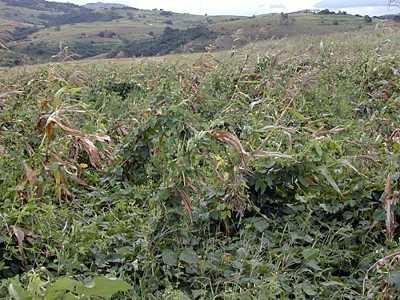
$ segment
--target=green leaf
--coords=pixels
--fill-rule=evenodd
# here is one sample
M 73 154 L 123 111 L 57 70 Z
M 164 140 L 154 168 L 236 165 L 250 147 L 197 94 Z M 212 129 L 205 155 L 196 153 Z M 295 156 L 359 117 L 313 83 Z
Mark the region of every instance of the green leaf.
M 78 281 L 65 277 L 59 279 L 50 285 L 47 290 L 45 296 L 46 300 L 54 300 L 58 299 L 65 294 L 70 291 L 74 291 L 74 290 L 79 283 Z
M 314 248 L 307 248 L 302 251 L 302 256 L 303 254 L 304 259 L 309 260 L 316 258 L 319 254 L 319 250 Z
M 315 143 L 314 146 L 314 148 L 319 157 L 322 157 L 323 156 L 323 152 L 321 147 L 319 143 Z
M 311 284 L 307 283 L 303 284 L 302 288 L 303 292 L 309 296 L 316 296 L 318 293 L 317 292 Z
M 245 258 L 247 256 L 247 252 L 245 248 L 242 247 L 237 250 L 237 254 L 239 258 Z
M 12 299 L 17 300 L 28 300 L 32 299 L 32 298 L 27 291 L 24 290 L 20 284 L 16 279 L 13 279 L 9 285 L 8 288 L 9 295 L 10 295 Z
M 373 216 L 373 220 L 381 222 L 384 221 L 386 217 L 386 213 L 385 213 L 384 209 L 378 209 L 374 212 Z
M 262 233 L 267 229 L 269 225 L 267 221 L 266 220 L 261 218 L 257 218 L 256 220 L 255 218 L 253 225 L 254 223 L 255 228 L 258 232 Z
M 395 271 L 397 272 L 391 272 L 389 275 L 389 280 L 390 284 L 392 284 L 396 289 L 400 289 L 400 271 Z
M 111 279 L 101 276 L 96 277 L 87 285 L 78 286 L 77 291 L 78 293 L 87 297 L 97 297 L 110 298 L 117 293 L 122 292 L 126 292 L 130 290 L 131 286 L 126 282 L 122 280 L 115 279 Z
M 178 259 L 177 255 L 174 251 L 170 250 L 166 250 L 162 252 L 162 258 L 164 263 L 170 266 L 176 266 L 177 264 Z
M 77 300 L 78 298 L 79 297 L 75 296 L 71 293 L 68 293 L 63 296 L 63 300 Z M 47 298 L 45 299 L 47 300 Z
M 194 250 L 189 248 L 187 248 L 180 254 L 179 259 L 184 262 L 188 264 L 196 264 L 198 261 L 198 257 Z
M 323 270 L 321 268 L 315 260 L 312 260 L 308 261 L 305 265 L 310 268 L 314 270 L 315 271 L 319 271 Z
M 325 178 L 328 182 L 334 189 L 337 192 L 341 195 L 342 195 L 341 191 L 337 184 L 331 175 L 329 171 L 326 167 L 320 167 L 319 170 L 320 172 Z
M 337 281 L 326 281 L 328 282 L 323 282 L 322 285 L 327 287 L 340 286 L 344 287 L 346 285 L 341 282 Z

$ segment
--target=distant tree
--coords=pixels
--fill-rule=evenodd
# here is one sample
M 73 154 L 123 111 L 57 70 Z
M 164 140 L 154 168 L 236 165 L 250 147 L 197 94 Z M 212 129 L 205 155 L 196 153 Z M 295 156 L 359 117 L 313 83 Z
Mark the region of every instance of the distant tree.
M 333 23 L 333 25 L 339 25 L 339 21 L 338 20 L 334 20 Z
M 329 9 L 323 9 L 325 10 L 320 10 L 322 11 L 318 12 L 318 14 L 323 15 L 327 15 L 332 14 Z
M 117 35 L 116 33 L 111 31 L 105 30 L 106 31 L 102 31 L 98 33 L 98 36 L 102 38 L 112 38 L 116 36 Z
M 283 25 L 289 25 L 290 21 L 289 20 L 289 15 L 287 13 L 283 13 L 283 11 L 280 15 L 280 24 Z
M 187 44 L 193 41 L 200 40 L 209 43 L 209 41 L 217 38 L 216 34 L 209 30 L 207 26 L 197 26 L 199 27 L 190 28 L 183 30 L 175 29 L 170 27 L 166 27 L 161 35 L 152 39 L 141 41 L 137 41 L 131 42 L 124 46 L 122 50 L 130 56 L 134 56 L 138 57 L 143 56 L 163 55 L 174 52 L 179 52 Z
M 166 17 L 174 15 L 173 14 L 173 13 L 169 11 L 160 10 L 160 15 L 162 16 L 166 16 Z
M 373 20 L 372 19 L 369 15 L 365 15 L 364 18 L 365 23 L 372 23 Z
M 60 42 L 59 45 L 59 52 L 55 55 L 52 56 L 52 58 L 58 61 L 67 61 L 74 60 L 78 58 L 80 58 L 80 56 L 72 51 L 71 50 L 68 46 L 64 46 L 62 42 Z
M 61 26 L 57 25 L 59 26 L 55 26 L 54 31 L 58 31 L 57 32 L 61 31 Z

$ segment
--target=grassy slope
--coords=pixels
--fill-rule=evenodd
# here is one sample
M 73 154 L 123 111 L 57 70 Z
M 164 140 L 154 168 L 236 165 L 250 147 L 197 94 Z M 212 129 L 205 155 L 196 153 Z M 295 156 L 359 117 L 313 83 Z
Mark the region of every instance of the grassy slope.
M 380 198 L 389 174 L 393 176 L 393 191 L 397 191 L 399 142 L 397 137 L 400 84 L 398 73 L 400 35 L 398 30 L 386 28 L 377 30 L 317 37 L 306 36 L 258 43 L 238 51 L 233 57 L 228 53 L 180 56 L 132 60 L 115 60 L 61 64 L 7 70 L 0 75 L 0 88 L 5 91 L 21 91 L 19 96 L 12 95 L 2 100 L 0 115 L 0 169 L 8 171 L 0 174 L 1 208 L 1 296 L 6 296 L 7 278 L 20 274 L 23 283 L 51 280 L 64 275 L 80 278 L 100 273 L 124 278 L 133 285 L 132 292 L 117 299 L 216 299 L 288 299 L 364 299 L 395 294 L 393 278 L 397 278 L 397 261 L 387 261 L 378 269 L 371 269 L 363 295 L 363 280 L 369 267 L 379 259 L 399 248 L 397 231 L 393 241 L 386 241 L 383 205 Z M 75 158 L 71 154 L 71 137 L 57 127 L 52 140 L 45 137 L 36 121 L 61 108 L 66 111 L 60 117 L 62 121 L 86 134 L 109 134 L 112 139 L 111 145 L 97 144 L 102 154 L 110 146 L 112 161 L 104 156 L 90 160 L 83 147 Z M 26 230 L 28 236 L 19 247 L 10 225 Z M 98 158 L 105 168 L 102 172 L 94 167 Z M 71 174 L 75 174 L 93 188 L 85 186 Z M 231 139 L 221 138 L 228 132 Z
M 23 7 L 19 7 L 11 6 L 5 4 L 0 1 L 0 18 L 6 20 L 12 21 L 23 24 L 43 25 L 43 21 L 38 18 L 38 15 L 42 14 L 47 12 Z
M 182 29 L 199 24 L 205 24 L 205 18 L 201 16 L 197 16 L 181 14 L 176 14 L 172 17 L 163 17 L 159 16 L 159 12 L 150 12 L 145 13 L 137 12 L 147 17 L 133 20 L 125 19 L 104 23 L 96 23 L 69 25 L 62 26 L 61 31 L 57 32 L 50 28 L 42 31 L 33 35 L 31 40 L 35 42 L 45 41 L 57 43 L 62 39 L 69 41 L 73 41 L 79 39 L 81 33 L 86 33 L 93 36 L 103 30 L 113 31 L 123 38 L 130 39 L 136 39 L 149 38 L 148 33 L 152 31 L 156 34 L 160 34 L 165 27 L 169 25 L 164 23 L 168 20 L 173 20 L 173 27 Z M 279 16 L 261 16 L 254 19 L 243 18 L 242 20 L 229 21 L 230 17 L 223 18 L 219 17 L 214 18 L 210 16 L 211 24 L 211 29 L 222 34 L 232 34 L 241 29 L 248 31 L 256 31 L 262 28 L 267 31 L 270 36 L 280 36 L 309 33 L 312 34 L 317 34 L 349 30 L 354 30 L 364 25 L 363 19 L 352 16 L 330 16 L 324 17 L 326 23 L 321 25 L 321 16 L 303 15 L 292 16 L 296 19 L 296 23 L 287 27 L 279 25 Z M 339 26 L 332 25 L 334 20 L 339 20 Z
M 295 23 L 285 26 L 280 26 L 280 15 L 274 15 L 258 16 L 253 19 L 247 19 L 230 22 L 220 23 L 210 26 L 214 31 L 232 34 L 238 30 L 242 29 L 247 32 L 255 28 L 264 30 L 269 36 L 281 37 L 289 35 L 304 34 L 324 34 L 329 33 L 355 30 L 366 25 L 363 20 L 364 19 L 354 16 L 334 16 L 330 15 L 326 16 L 322 16 L 309 14 L 290 14 L 290 20 Z M 334 21 L 338 21 L 338 25 L 333 25 Z
M 139 14 L 147 16 L 144 18 L 138 18 L 135 20 L 129 20 L 128 18 L 116 20 L 109 22 L 82 23 L 62 26 L 60 31 L 55 31 L 54 27 L 48 28 L 34 34 L 31 38 L 31 42 L 38 42 L 42 41 L 50 43 L 57 43 L 61 40 L 65 40 L 71 42 L 81 39 L 81 34 L 84 33 L 90 38 L 101 40 L 97 35 L 100 31 L 108 30 L 114 32 L 119 35 L 114 39 L 125 38 L 123 39 L 133 40 L 151 38 L 148 34 L 151 30 L 154 34 L 159 35 L 166 26 L 165 22 L 170 19 L 174 20 L 174 26 L 178 28 L 186 28 L 202 21 L 202 17 L 187 15 L 176 15 L 173 17 L 161 17 L 158 12 L 154 12 L 150 11 L 145 13 L 142 10 Z M 108 41 L 103 39 L 103 43 Z

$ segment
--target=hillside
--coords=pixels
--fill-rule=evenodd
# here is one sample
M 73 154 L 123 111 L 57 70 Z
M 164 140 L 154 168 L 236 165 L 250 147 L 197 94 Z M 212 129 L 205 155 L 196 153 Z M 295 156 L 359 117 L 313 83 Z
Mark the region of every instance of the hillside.
M 309 13 L 290 14 L 285 20 L 278 14 L 250 17 L 224 16 L 202 16 L 176 13 L 160 10 L 144 10 L 99 3 L 82 6 L 36 0 L 0 0 L 0 39 L 10 50 L 0 52 L 0 65 L 7 66 L 22 64 L 96 57 L 127 57 L 161 55 L 166 53 L 204 51 L 208 49 L 222 50 L 240 47 L 254 41 L 298 35 L 309 35 L 358 30 L 369 25 L 360 17 L 348 15 L 320 15 Z
M 82 6 L 84 7 L 95 10 L 98 9 L 98 10 L 105 9 L 130 9 L 130 7 L 126 5 L 122 4 L 114 3 L 110 3 L 97 2 L 93 3 L 89 3 Z
M 135 59 L 89 60 L 0 70 L 0 299 L 111 299 L 195 299 L 396 299 L 399 292 L 399 182 L 400 126 L 398 112 L 400 105 L 400 30 L 386 25 L 361 30 L 320 36 L 305 35 L 257 42 L 237 50 Z

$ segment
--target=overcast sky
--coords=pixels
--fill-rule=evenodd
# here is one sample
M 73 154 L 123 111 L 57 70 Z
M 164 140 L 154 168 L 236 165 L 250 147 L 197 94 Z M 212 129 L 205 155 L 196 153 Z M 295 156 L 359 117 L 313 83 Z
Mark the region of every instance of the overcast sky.
M 211 15 L 225 14 L 240 15 L 248 15 L 287 11 L 294 11 L 307 8 L 320 7 L 322 6 L 317 4 L 321 2 L 323 7 L 339 9 L 344 8 L 352 12 L 367 12 L 371 14 L 381 14 L 390 12 L 385 6 L 388 0 L 279 0 L 189 0 L 68 0 L 55 0 L 59 2 L 72 2 L 78 4 L 82 4 L 100 1 L 110 3 L 120 3 L 129 5 L 134 7 L 147 9 L 160 8 L 177 12 L 186 12 L 198 14 L 203 14 L 207 13 Z M 353 6 L 358 6 L 354 10 Z

